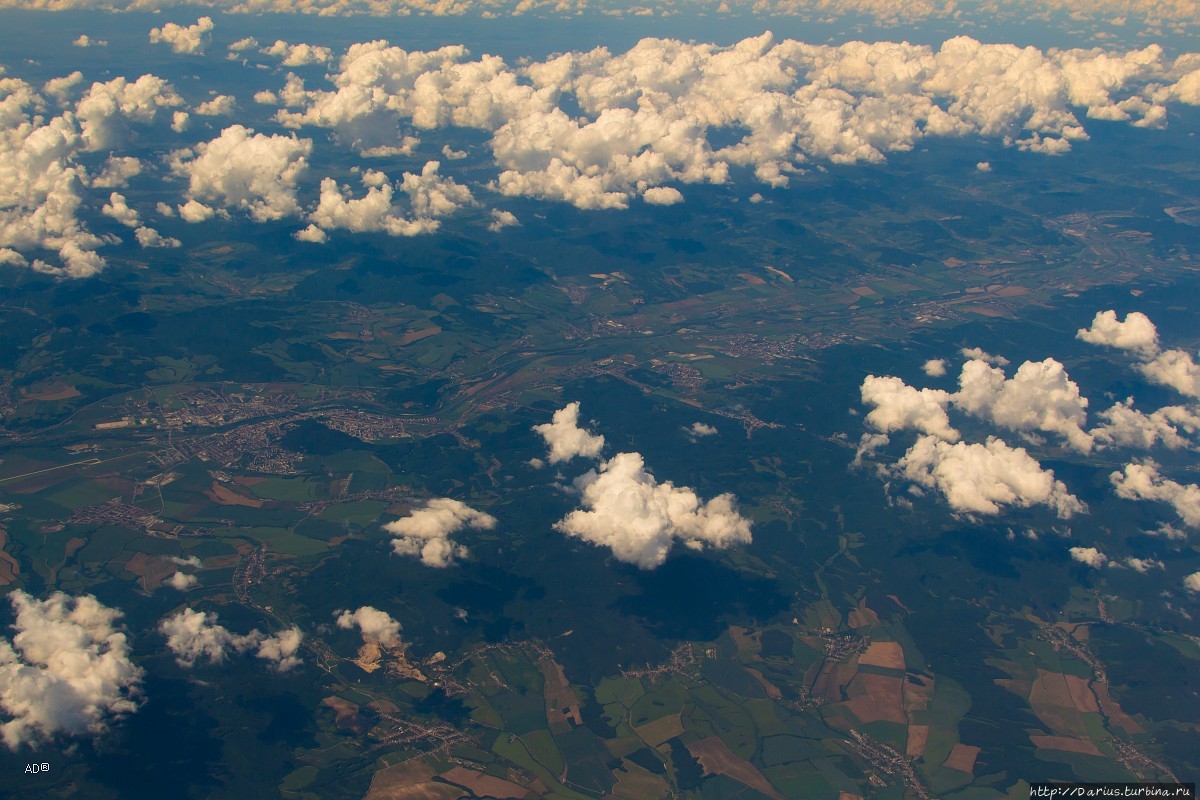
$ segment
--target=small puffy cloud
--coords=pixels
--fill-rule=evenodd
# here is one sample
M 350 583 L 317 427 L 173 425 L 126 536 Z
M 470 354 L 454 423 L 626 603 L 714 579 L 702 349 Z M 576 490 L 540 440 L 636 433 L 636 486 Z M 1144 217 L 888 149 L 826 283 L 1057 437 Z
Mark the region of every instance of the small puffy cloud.
M 364 641 L 377 643 L 385 647 L 393 648 L 401 645 L 400 631 L 402 626 L 387 613 L 371 606 L 362 606 L 354 611 L 344 610 L 335 613 L 336 623 L 340 628 L 347 629 L 358 627 L 361 631 Z
M 875 406 L 866 416 L 866 423 L 882 433 L 904 430 L 914 430 L 950 441 L 957 441 L 961 435 L 950 424 L 946 409 L 951 397 L 950 393 L 936 389 L 916 389 L 897 377 L 882 377 L 870 375 L 863 381 L 861 388 L 862 403 Z
M 256 104 L 265 105 L 270 105 L 274 106 L 279 104 L 280 100 L 277 94 L 268 90 L 262 90 L 257 92 L 253 95 L 253 99 Z
M 177 571 L 164 581 L 165 584 L 179 591 L 187 591 L 199 585 L 198 579 L 193 575 Z
M 702 422 L 696 421 L 687 430 L 692 437 L 703 437 L 717 435 L 719 432 L 717 428 Z
M 1200 593 L 1200 571 L 1189 574 L 1183 579 L 1183 586 L 1187 591 L 1195 593 Z
M 184 111 L 174 111 L 172 121 L 171 130 L 177 133 L 183 133 L 189 127 L 190 121 L 190 115 Z
M 1122 471 L 1115 471 L 1109 475 L 1119 497 L 1131 500 L 1148 500 L 1168 503 L 1188 527 L 1200 527 L 1200 487 L 1193 484 L 1181 484 L 1161 475 L 1155 462 L 1148 460 L 1127 464 Z
M 280 58 L 282 65 L 291 67 L 325 63 L 329 62 L 332 58 L 332 51 L 328 47 L 308 45 L 303 43 L 294 45 L 278 39 L 274 44 L 259 51 L 264 54 Z
M 143 226 L 135 229 L 135 237 L 137 242 L 143 249 L 164 248 L 176 248 L 181 247 L 181 241 L 173 237 L 164 237 L 157 230 Z
M 240 125 L 233 125 L 223 130 L 219 136 L 190 150 L 175 151 L 170 161 L 173 172 L 188 179 L 187 196 L 190 202 L 180 209 L 182 217 L 189 222 L 209 218 L 213 209 L 193 208 L 192 212 L 184 212 L 192 203 L 216 203 L 225 207 L 246 210 L 254 221 L 265 222 L 298 214 L 300 210 L 296 197 L 297 182 L 308 168 L 307 158 L 312 148 L 312 141 L 291 136 L 259 134 Z
M 1085 511 L 1087 507 L 1069 492 L 1063 482 L 1055 480 L 1053 471 L 1046 470 L 1022 448 L 1014 448 L 992 436 L 984 443 L 950 443 L 930 434 L 919 438 L 893 468 L 893 473 L 921 487 L 938 491 L 956 513 L 996 515 L 1006 506 L 1025 508 L 1037 505 L 1047 506 L 1063 519 Z
M 205 660 L 212 664 L 224 661 L 228 654 L 255 651 L 256 657 L 269 661 L 276 671 L 285 672 L 302 662 L 296 656 L 303 637 L 298 628 L 287 629 L 274 636 L 267 636 L 256 629 L 245 635 L 234 634 L 219 623 L 216 613 L 205 613 L 186 608 L 159 623 L 159 632 L 167 638 L 167 646 L 174 654 L 180 666 L 191 668 L 199 661 Z
M 1002 356 L 993 355 L 977 347 L 967 348 L 960 349 L 960 353 L 965 359 L 982 361 L 993 366 L 1002 367 L 1006 366 L 1010 363 L 1008 359 Z
M 1076 546 L 1070 548 L 1069 551 L 1072 559 L 1095 569 L 1103 567 L 1108 560 L 1107 556 L 1094 547 L 1086 547 Z
M 465 151 L 456 150 L 448 144 L 442 146 L 442 155 L 448 160 L 460 160 L 468 157 L 469 153 Z
M 941 377 L 947 375 L 947 362 L 943 359 L 930 359 L 925 362 L 922 368 L 924 373 L 930 377 Z
M 467 549 L 450 540 L 449 536 L 467 527 L 477 530 L 489 530 L 495 527 L 496 520 L 493 516 L 476 510 L 457 500 L 449 498 L 433 498 L 422 508 L 414 510 L 410 515 L 385 525 L 384 530 L 396 537 L 392 543 L 394 552 L 401 555 L 417 556 L 425 566 L 441 568 L 451 565 L 455 559 L 465 557 L 468 553 Z
M 202 566 L 202 562 L 200 558 L 194 555 L 186 557 L 171 556 L 167 560 L 178 566 L 186 566 L 195 568 L 199 568 Z
M 107 159 L 101 171 L 91 182 L 92 188 L 121 188 L 127 185 L 129 179 L 141 173 L 142 169 L 142 162 L 137 157 L 123 157 L 113 156 Z
M 121 612 L 103 605 L 91 595 L 72 597 L 58 591 L 41 602 L 18 588 L 7 595 L 16 613 L 12 639 L 0 638 L 0 707 L 6 720 L 0 724 L 0 735 L 10 750 L 64 736 L 97 736 L 103 734 L 112 720 L 137 711 L 143 670 L 131 661 L 126 638 L 116 627 Z
M 670 482 L 659 483 L 644 467 L 644 460 L 639 453 L 622 453 L 576 479 L 574 484 L 581 494 L 581 508 L 572 512 L 554 525 L 558 531 L 595 545 L 609 548 L 616 559 L 644 570 L 655 569 L 666 561 L 674 541 L 679 540 L 690 548 L 699 550 L 706 546 L 722 549 L 751 542 L 751 523 L 737 512 L 733 495 L 722 494 L 705 503 L 689 487 L 676 487 Z
M 149 34 L 149 41 L 155 44 L 159 43 L 168 44 L 176 54 L 202 55 L 210 42 L 214 24 L 210 17 L 205 16 L 199 18 L 197 22 L 190 26 L 184 26 L 174 23 L 168 23 L 160 28 L 152 28 Z
M 1136 557 L 1126 557 L 1120 564 L 1135 571 L 1143 574 L 1155 569 L 1160 570 L 1165 569 L 1165 565 L 1161 560 L 1153 559 L 1144 559 Z
M 684 198 L 681 192 L 673 187 L 664 187 L 652 187 L 645 190 L 642 195 L 642 199 L 649 205 L 666 206 L 678 204 L 683 202 Z
M 135 228 L 140 225 L 140 218 L 136 211 L 129 207 L 124 196 L 116 192 L 112 192 L 108 202 L 101 210 L 103 214 L 128 227 Z
M 518 218 L 511 212 L 505 210 L 493 209 L 491 213 L 491 221 L 488 226 L 488 230 L 492 232 L 497 232 L 507 227 L 521 226 Z
M 328 241 L 328 236 L 323 229 L 314 224 L 309 224 L 308 226 L 292 234 L 296 240 L 311 243 L 322 244 Z
M 193 223 L 197 223 L 205 221 L 212 218 L 216 213 L 215 209 L 208 206 L 195 200 L 190 200 L 177 208 L 180 218 L 186 222 Z
M 73 39 L 72 45 L 80 48 L 95 47 L 101 47 L 109 45 L 107 40 L 94 39 L 86 34 L 82 34 L 74 40 Z
M 1113 309 L 1096 313 L 1089 328 L 1077 330 L 1076 338 L 1095 345 L 1130 351 L 1143 357 L 1150 358 L 1159 352 L 1158 334 L 1156 327 L 1148 317 L 1140 312 L 1130 312 L 1123 321 L 1118 320 L 1116 313 Z
M 976 171 L 983 173 L 988 173 L 992 171 L 992 167 L 990 162 L 985 161 L 981 161 L 976 164 Z
M 194 109 L 197 114 L 208 116 L 223 116 L 232 115 L 236 108 L 236 99 L 230 95 L 216 95 L 207 101 L 203 102 Z
M 259 41 L 253 37 L 244 37 L 229 45 L 228 49 L 230 53 L 240 53 L 244 51 L 259 48 Z
M 566 462 L 578 456 L 589 458 L 598 457 L 604 445 L 604 436 L 596 434 L 592 434 L 578 426 L 580 406 L 579 402 L 572 402 L 554 413 L 551 422 L 533 426 L 532 430 L 542 436 L 549 449 L 548 461 L 552 464 Z

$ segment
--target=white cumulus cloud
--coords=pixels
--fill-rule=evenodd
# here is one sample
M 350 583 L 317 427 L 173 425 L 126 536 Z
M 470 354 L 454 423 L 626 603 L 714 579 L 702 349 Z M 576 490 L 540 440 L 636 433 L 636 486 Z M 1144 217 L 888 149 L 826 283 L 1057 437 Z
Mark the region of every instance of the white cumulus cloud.
M 210 17 L 205 16 L 199 18 L 195 24 L 188 26 L 182 26 L 176 23 L 168 23 L 161 27 L 152 28 L 149 34 L 149 42 L 168 44 L 176 54 L 202 55 L 210 42 L 214 24 Z
M 205 660 L 211 663 L 223 662 L 229 653 L 255 652 L 256 657 L 267 660 L 276 671 L 286 671 L 301 663 L 296 654 L 302 641 L 302 633 L 296 628 L 286 629 L 273 637 L 256 630 L 244 635 L 235 634 L 219 624 L 217 614 L 210 612 L 206 613 L 185 608 L 177 613 L 162 620 L 159 625 L 159 632 L 167 638 L 167 646 L 175 655 L 178 664 L 191 668 L 199 661 Z
M 142 163 L 137 157 L 131 157 L 113 156 L 107 159 L 100 173 L 92 179 L 91 184 L 92 188 L 122 188 L 127 185 L 129 179 L 136 176 L 142 172 Z
M 1150 460 L 1127 464 L 1122 471 L 1115 471 L 1109 476 L 1118 496 L 1126 499 L 1164 502 L 1172 506 L 1184 523 L 1191 527 L 1200 527 L 1200 487 L 1193 484 L 1181 484 L 1161 475 L 1157 464 Z
M 177 571 L 163 582 L 177 590 L 185 592 L 199 585 L 198 579 L 193 575 Z
M 946 408 L 951 399 L 950 393 L 937 389 L 916 389 L 897 377 L 884 377 L 869 375 L 863 382 L 861 388 L 862 403 L 875 406 L 866 416 L 866 423 L 882 433 L 906 430 L 914 430 L 950 441 L 957 441 L 961 435 L 951 425 Z
M 256 221 L 265 222 L 299 214 L 300 209 L 296 196 L 297 183 L 307 169 L 312 140 L 280 135 L 264 135 L 240 125 L 233 125 L 223 130 L 219 136 L 192 149 L 177 151 L 171 155 L 171 169 L 188 180 L 187 196 L 189 203 L 180 209 L 181 217 L 190 222 L 212 217 L 212 206 L 196 207 L 190 214 L 186 209 L 194 202 L 199 206 L 208 203 L 244 210 Z
M 582 508 L 575 510 L 554 525 L 557 530 L 595 545 L 609 548 L 615 558 L 645 570 L 655 569 L 665 561 L 676 539 L 692 549 L 714 548 L 723 549 L 751 542 L 751 523 L 737 512 L 733 495 L 722 494 L 705 503 L 689 487 L 676 487 L 670 482 L 659 483 L 645 468 L 640 453 L 621 453 L 575 480 L 575 487 L 580 491 Z
M 495 527 L 496 519 L 488 514 L 474 509 L 460 501 L 449 498 L 435 498 L 428 501 L 424 507 L 414 510 L 408 516 L 384 525 L 384 530 L 396 537 L 392 543 L 394 552 L 401 555 L 417 556 L 425 566 L 441 568 L 451 565 L 456 558 L 464 558 L 468 553 L 468 549 L 453 542 L 449 537 L 462 529 L 489 530 Z
M 236 109 L 236 100 L 233 96 L 219 94 L 197 106 L 194 111 L 198 114 L 208 116 L 225 116 L 232 115 Z
M 401 645 L 400 633 L 402 625 L 386 612 L 370 606 L 363 606 L 353 611 L 345 610 L 334 613 L 338 627 L 345 629 L 360 628 L 364 641 L 377 643 L 385 647 L 393 648 Z
M 566 462 L 578 456 L 589 458 L 597 458 L 604 446 L 604 436 L 597 434 L 592 434 L 578 425 L 580 406 L 579 402 L 572 402 L 555 412 L 550 423 L 545 423 L 533 426 L 532 430 L 542 436 L 549 449 L 548 459 L 551 464 Z
M 468 188 L 440 174 L 439 162 L 431 161 L 426 163 L 420 174 L 404 172 L 401 182 L 394 185 L 380 172 L 369 170 L 361 178 L 367 193 L 359 198 L 348 197 L 349 188 L 340 186 L 331 178 L 322 179 L 318 206 L 308 217 L 312 226 L 322 232 L 306 231 L 296 236 L 302 240 L 324 242 L 327 230 L 343 229 L 355 232 L 383 232 L 393 236 L 413 236 L 435 232 L 440 228 L 440 220 L 474 201 Z M 407 196 L 407 210 L 396 203 L 396 195 Z
M 1054 472 L 1045 469 L 1022 448 L 1014 448 L 992 436 L 984 443 L 950 443 L 930 434 L 919 438 L 893 468 L 894 474 L 922 487 L 938 491 L 955 512 L 996 516 L 1006 506 L 1026 508 L 1037 505 L 1047 506 L 1063 519 L 1085 511 L 1087 507 L 1068 491 L 1067 487 L 1054 477 Z
M 1090 452 L 1093 444 L 1091 436 L 1084 430 L 1088 400 L 1081 396 L 1078 385 L 1070 379 L 1062 364 L 1051 357 L 1041 362 L 1023 362 L 1012 379 L 1006 378 L 1004 372 L 982 360 L 974 359 L 964 364 L 959 378 L 960 390 L 953 398 L 954 404 L 970 414 L 990 420 L 1006 428 L 1025 433 L 1038 431 L 1057 434 L 1067 440 L 1070 446 L 1081 452 Z
M 176 248 L 180 247 L 182 243 L 179 239 L 171 237 L 165 237 L 156 230 L 145 226 L 135 229 L 135 236 L 136 240 L 141 247 L 145 249 L 160 248 Z
M 924 363 L 922 369 L 925 374 L 930 377 L 941 377 L 947 374 L 947 365 L 945 359 L 930 359 Z
M 112 191 L 109 201 L 101 210 L 103 214 L 128 227 L 135 228 L 140 225 L 140 218 L 137 212 L 128 206 L 125 197 L 119 193 Z
M 1108 562 L 1107 556 L 1094 547 L 1088 547 L 1076 546 L 1068 549 L 1072 559 L 1095 569 L 1102 567 Z
M 143 670 L 131 661 L 125 634 L 116 630 L 120 612 L 103 605 L 91 595 L 72 597 L 58 591 L 41 602 L 18 588 L 8 595 L 16 614 L 12 639 L 0 638 L 0 706 L 5 721 L 0 722 L 0 735 L 9 749 L 52 739 L 57 736 L 97 736 L 104 733 L 112 720 L 137 711 Z
M 1159 352 L 1159 341 L 1156 327 L 1148 317 L 1140 312 L 1130 312 L 1123 321 L 1118 320 L 1115 310 L 1105 310 L 1096 314 L 1089 328 L 1077 330 L 1076 338 L 1089 343 L 1133 352 L 1144 357 L 1151 358 Z
M 303 43 L 297 44 L 290 44 L 282 40 L 277 40 L 274 44 L 261 50 L 261 53 L 279 58 L 283 66 L 302 66 L 329 62 L 332 58 L 332 52 L 329 47 L 311 45 Z
M 1096 442 L 1103 446 L 1148 449 L 1159 445 L 1172 449 L 1191 449 L 1196 447 L 1195 437 L 1200 431 L 1200 415 L 1196 410 L 1183 406 L 1166 406 L 1147 414 L 1133 407 L 1133 398 L 1128 398 L 1097 414 L 1104 423 L 1090 431 Z

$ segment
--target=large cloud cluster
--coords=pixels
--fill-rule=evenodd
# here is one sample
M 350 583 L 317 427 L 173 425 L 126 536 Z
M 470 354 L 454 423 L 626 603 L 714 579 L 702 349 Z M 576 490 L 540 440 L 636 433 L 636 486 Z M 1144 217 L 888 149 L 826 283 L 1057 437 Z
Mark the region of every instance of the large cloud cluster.
M 179 106 L 182 101 L 166 82 L 154 75 L 144 75 L 132 82 L 124 78 L 94 83 L 71 109 L 49 119 L 41 113 L 47 101 L 25 81 L 0 76 L 0 264 L 27 266 L 41 272 L 72 277 L 91 277 L 106 265 L 97 250 L 107 241 L 88 230 L 79 217 L 85 189 L 94 183 L 79 158 L 84 152 L 108 150 L 124 141 L 130 125 L 153 123 L 161 109 Z M 109 159 L 94 185 L 106 187 L 118 186 L 138 171 L 127 159 Z M 25 254 L 39 251 L 55 252 L 58 264 L 36 257 L 31 264 Z
M 948 412 L 955 410 L 1019 434 L 1032 444 L 1041 445 L 1047 433 L 1068 450 L 1085 456 L 1098 449 L 1200 449 L 1200 405 L 1168 405 L 1146 413 L 1128 397 L 1097 413 L 1098 425 L 1088 428 L 1088 402 L 1061 363 L 1053 359 L 1022 363 L 1011 378 L 1006 375 L 1007 360 L 976 349 L 964 349 L 958 391 L 912 387 L 896 376 L 868 376 L 861 385 L 861 400 L 872 408 L 864 419 L 871 430 L 862 437 L 854 464 L 890 443 L 890 434 L 914 430 L 920 437 L 892 467 L 879 467 L 882 473 L 903 479 L 916 487 L 936 490 L 957 513 L 995 515 L 1005 507 L 1048 506 L 1064 519 L 1086 508 L 1023 448 L 1014 448 L 993 435 L 981 444 L 964 443 Z M 1077 339 L 1132 354 L 1137 368 L 1150 382 L 1166 385 L 1191 398 L 1200 392 L 1200 368 L 1186 350 L 1162 350 L 1156 325 L 1141 312 L 1131 312 L 1123 320 L 1110 310 L 1097 313 L 1089 327 L 1077 331 Z M 1160 474 L 1156 462 L 1136 460 L 1110 476 L 1117 495 L 1127 499 L 1169 503 L 1187 525 L 1200 528 L 1200 487 L 1178 483 Z M 944 360 L 926 363 L 925 373 L 939 378 L 946 373 Z
M 449 498 L 435 498 L 428 501 L 424 507 L 412 511 L 410 515 L 385 525 L 384 530 L 396 537 L 392 543 L 393 551 L 398 554 L 418 557 L 424 565 L 436 568 L 443 568 L 452 564 L 456 558 L 464 558 L 468 553 L 467 548 L 457 544 L 448 537 L 467 527 L 477 530 L 489 530 L 495 527 L 496 519 L 487 513 L 478 511 L 460 501 Z
M 1059 154 L 1088 136 L 1078 110 L 1088 117 L 1151 126 L 1163 123 L 1166 101 L 1192 102 L 1189 80 L 1198 66 L 1186 56 L 1170 62 L 1157 46 L 1121 53 L 1087 50 L 1044 51 L 957 37 L 937 48 L 890 42 L 813 45 L 761 35 L 727 47 L 648 38 L 621 55 L 600 47 L 514 68 L 495 56 L 473 57 L 461 46 L 410 52 L 382 41 L 352 45 L 342 57 L 331 90 L 305 90 L 293 76 L 279 121 L 288 127 L 330 127 L 347 143 L 363 149 L 400 141 L 404 128 L 468 127 L 489 132 L 501 193 L 566 201 L 582 208 L 625 208 L 635 196 L 655 204 L 677 202 L 683 195 L 669 183 L 726 182 L 735 167 L 751 168 L 760 181 L 780 187 L 812 161 L 878 162 L 890 152 L 908 150 L 927 137 L 981 135 L 1029 150 Z M 733 143 L 716 144 L 736 131 Z
M 40 601 L 18 589 L 8 595 L 17 616 L 11 641 L 0 637 L 0 710 L 5 720 L 0 724 L 0 733 L 6 746 L 14 750 L 25 744 L 32 744 L 59 736 L 94 736 L 104 733 L 112 720 L 137 710 L 143 670 L 131 661 L 125 635 L 116 629 L 120 613 L 88 595 L 73 598 L 60 592 Z
M 256 221 L 263 222 L 300 214 L 296 193 L 298 181 L 307 169 L 312 140 L 280 135 L 263 135 L 241 125 L 231 125 L 211 141 L 174 153 L 171 158 L 171 170 L 188 180 L 187 203 L 179 209 L 186 221 L 199 221 L 211 217 L 216 211 L 214 207 L 243 209 Z
M 274 670 L 281 672 L 287 671 L 302 663 L 297 654 L 304 636 L 298 628 L 288 628 L 273 636 L 254 630 L 245 635 L 235 634 L 219 624 L 217 615 L 186 608 L 160 622 L 159 632 L 167 638 L 167 646 L 174 654 L 179 665 L 191 668 L 201 659 L 213 663 L 222 662 L 229 653 L 241 653 L 253 651 L 257 657 L 268 662 Z
M 1063 519 L 1087 509 L 1050 470 L 1045 470 L 1025 449 L 1012 446 L 992 435 L 983 443 L 962 442 L 959 430 L 952 426 L 948 410 L 952 408 L 1018 433 L 1035 442 L 1039 433 L 1055 433 L 1070 448 L 1089 453 L 1095 441 L 1085 429 L 1087 401 L 1058 361 L 1024 362 L 1010 379 L 1001 367 L 1008 362 L 978 350 L 963 350 L 968 359 L 962 366 L 957 392 L 926 388 L 918 389 L 893 376 L 868 376 L 861 385 L 861 401 L 873 407 L 864 420 L 875 432 L 864 436 L 855 462 L 888 443 L 890 433 L 913 430 L 921 435 L 888 472 L 918 487 L 936 490 L 956 513 L 975 515 L 997 515 L 1006 507 L 1047 506 Z
M 279 90 L 256 92 L 255 102 L 281 105 L 276 121 L 294 130 L 322 128 L 368 157 L 413 153 L 425 131 L 468 128 L 485 133 L 496 170 L 488 189 L 504 194 L 563 201 L 584 209 L 624 209 L 637 199 L 655 207 L 684 202 L 683 184 L 726 182 L 747 172 L 770 186 L 787 186 L 791 175 L 831 163 L 877 162 L 935 137 L 982 136 L 1028 150 L 1059 154 L 1087 135 L 1083 121 L 1091 117 L 1152 127 L 1164 123 L 1167 102 L 1200 103 L 1200 56 L 1189 53 L 1170 61 L 1157 46 L 1126 52 L 1024 48 L 958 37 L 932 47 L 890 42 L 811 45 L 766 34 L 726 46 L 647 38 L 622 54 L 599 48 L 516 65 L 492 55 L 474 56 L 461 44 L 414 52 L 378 40 L 349 46 L 322 88 L 309 88 L 293 73 Z M 112 148 L 124 140 L 131 125 L 152 123 L 162 109 L 173 109 L 172 130 L 183 134 L 194 115 L 227 115 L 237 107 L 231 95 L 214 95 L 187 112 L 169 84 L 152 75 L 93 84 L 72 108 L 67 100 L 82 88 L 80 72 L 47 81 L 40 95 L 19 79 L 0 79 L 0 263 L 28 265 L 30 250 L 57 251 L 57 264 L 35 258 L 33 269 L 81 278 L 103 267 L 97 248 L 115 239 L 92 234 L 78 220 L 89 177 L 74 155 Z M 312 150 L 312 139 L 264 134 L 233 124 L 213 139 L 173 153 L 169 165 L 189 183 L 178 216 L 195 223 L 241 208 L 258 222 L 300 217 L 307 225 L 296 237 L 320 242 L 335 228 L 410 236 L 439 230 L 441 219 L 474 201 L 471 189 L 442 174 L 436 161 L 392 184 L 385 177 L 355 193 L 331 178 L 322 181 L 317 206 L 301 209 L 297 196 Z M 1157 381 L 1200 396 L 1200 371 L 1187 354 L 1167 350 L 1147 359 L 1141 370 Z M 204 17 L 193 26 L 163 25 L 152 36 L 184 52 L 199 52 L 211 35 L 211 21 Z M 295 67 L 334 60 L 325 47 L 279 41 L 261 51 Z M 134 159 L 120 157 L 97 178 L 99 187 L 119 188 L 135 170 Z M 143 247 L 172 246 L 176 241 L 139 226 L 137 240 Z M 497 230 L 516 221 L 510 212 L 499 212 L 489 226 Z M 48 97 L 65 108 L 60 116 L 44 117 Z M 235 54 L 258 46 L 247 38 L 230 49 Z M 1064 417 L 1060 429 L 1086 446 Z M 1016 425 L 1042 424 L 1027 413 Z M 447 144 L 447 159 L 462 154 Z

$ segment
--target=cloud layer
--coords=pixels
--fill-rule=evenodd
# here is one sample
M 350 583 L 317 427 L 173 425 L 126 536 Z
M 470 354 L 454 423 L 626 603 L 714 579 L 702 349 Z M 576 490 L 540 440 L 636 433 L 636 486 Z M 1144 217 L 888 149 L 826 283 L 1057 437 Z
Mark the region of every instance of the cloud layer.
M 780 187 L 815 162 L 842 164 L 883 161 L 888 153 L 909 150 L 927 138 L 981 136 L 1030 151 L 1059 155 L 1089 136 L 1079 115 L 1152 127 L 1164 123 L 1167 102 L 1193 102 L 1192 76 L 1200 65 L 1187 56 L 1170 62 L 1156 46 L 1124 53 L 1089 50 L 1046 51 L 956 37 L 936 48 L 887 41 L 826 46 L 773 38 L 769 33 L 727 47 L 648 38 L 621 55 L 600 47 L 514 68 L 495 56 L 474 57 L 462 46 L 411 52 L 381 41 L 351 45 L 331 77 L 334 89 L 307 89 L 292 75 L 278 120 L 286 126 L 332 128 L 344 143 L 362 149 L 397 144 L 407 132 L 451 127 L 474 128 L 490 133 L 493 158 L 500 171 L 494 187 L 504 194 L 558 200 L 588 209 L 624 209 L 637 197 L 657 206 L 681 201 L 684 195 L 670 183 L 726 183 L 735 168 L 750 168 L 760 182 Z

